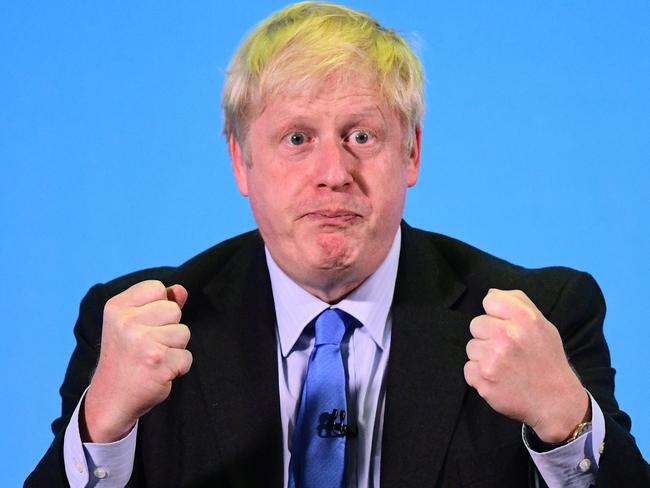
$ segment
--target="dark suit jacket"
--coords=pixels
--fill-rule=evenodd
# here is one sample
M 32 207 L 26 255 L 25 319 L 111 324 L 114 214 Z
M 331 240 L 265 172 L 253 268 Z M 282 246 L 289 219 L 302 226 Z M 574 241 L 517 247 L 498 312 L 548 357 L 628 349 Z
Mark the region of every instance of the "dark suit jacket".
M 642 458 L 629 431 L 630 421 L 614 400 L 614 375 L 602 330 L 605 308 L 601 293 L 591 276 L 565 268 L 525 269 L 502 261 L 456 240 L 403 226 L 402 248 L 392 311 L 393 331 L 388 371 L 381 467 L 381 487 L 523 487 L 529 483 L 531 463 L 521 439 L 521 425 L 494 412 L 464 380 L 465 346 L 470 338 L 469 321 L 483 312 L 481 302 L 489 287 L 523 290 L 561 333 L 570 361 L 605 413 L 606 422 L 606 446 L 600 462 L 598 486 L 625 487 L 650 486 L 650 469 Z M 158 279 L 167 284 L 180 283 L 187 288 L 190 296 L 183 310 L 183 320 L 193 332 L 189 347 L 195 357 L 191 372 L 175 381 L 169 398 L 140 419 L 132 486 L 163 486 L 282 487 L 282 446 L 278 390 L 274 304 L 260 234 L 253 231 L 220 244 L 176 268 L 158 268 L 138 272 L 92 288 L 82 302 L 75 332 L 77 343 L 61 389 L 63 401 L 62 416 L 53 423 L 54 442 L 25 485 L 32 486 L 66 486 L 62 457 L 63 432 L 78 400 L 88 384 L 99 355 L 103 306 L 107 299 L 143 279 Z

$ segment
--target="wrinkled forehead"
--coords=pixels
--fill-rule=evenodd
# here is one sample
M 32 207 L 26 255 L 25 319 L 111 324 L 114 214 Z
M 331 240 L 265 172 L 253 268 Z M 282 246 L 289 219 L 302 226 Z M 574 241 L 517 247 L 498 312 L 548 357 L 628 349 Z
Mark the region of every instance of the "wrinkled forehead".
M 322 77 L 309 76 L 289 78 L 266 91 L 263 104 L 278 96 L 291 98 L 298 96 L 313 99 L 321 97 L 335 98 L 344 97 L 353 92 L 361 92 L 373 96 L 378 100 L 385 101 L 381 89 L 375 78 L 364 73 L 351 71 L 338 72 Z
M 387 99 L 376 76 L 370 75 L 362 71 L 352 70 L 344 70 L 322 76 L 307 75 L 299 76 L 288 76 L 273 83 L 265 84 L 261 83 L 258 91 L 250 108 L 247 119 L 249 123 L 267 109 L 270 105 L 277 106 L 288 106 L 292 104 L 309 107 L 310 102 L 320 99 L 336 100 L 348 97 L 352 95 L 363 95 L 371 105 L 383 107 L 387 105 Z
M 377 86 L 353 83 L 347 84 L 331 82 L 323 83 L 320 87 L 306 91 L 294 90 L 284 90 L 267 100 L 258 116 L 251 119 L 251 131 L 257 121 L 262 120 L 277 128 L 288 129 L 292 127 L 307 126 L 314 128 L 335 127 L 339 130 L 343 130 L 343 126 L 354 124 L 370 125 L 378 129 L 378 125 L 389 123 L 389 118 L 392 113 L 381 98 Z

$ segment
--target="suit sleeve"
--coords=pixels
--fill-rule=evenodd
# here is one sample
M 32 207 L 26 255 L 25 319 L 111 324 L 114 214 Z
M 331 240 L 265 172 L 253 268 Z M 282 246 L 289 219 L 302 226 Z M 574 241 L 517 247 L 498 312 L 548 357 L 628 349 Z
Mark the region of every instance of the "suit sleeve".
M 101 285 L 95 285 L 89 291 L 81 302 L 79 316 L 74 329 L 76 345 L 69 363 L 60 392 L 62 399 L 62 409 L 61 416 L 52 423 L 52 430 L 55 437 L 48 450 L 25 482 L 25 487 L 65 487 L 69 486 L 66 476 L 63 457 L 63 450 L 64 434 L 69 421 L 83 393 L 89 384 L 98 360 L 101 340 L 101 330 L 104 306 L 109 297 L 105 287 Z
M 585 273 L 578 273 L 568 280 L 558 300 L 552 308 L 548 318 L 560 331 L 568 358 L 586 388 L 590 392 L 601 408 L 605 421 L 605 436 L 604 449 L 600 458 L 596 482 L 596 487 L 650 487 L 650 466 L 643 458 L 630 432 L 631 421 L 628 415 L 620 410 L 614 395 L 614 370 L 611 366 L 610 353 L 604 337 L 603 326 L 606 309 L 603 296 L 598 286 L 592 277 Z

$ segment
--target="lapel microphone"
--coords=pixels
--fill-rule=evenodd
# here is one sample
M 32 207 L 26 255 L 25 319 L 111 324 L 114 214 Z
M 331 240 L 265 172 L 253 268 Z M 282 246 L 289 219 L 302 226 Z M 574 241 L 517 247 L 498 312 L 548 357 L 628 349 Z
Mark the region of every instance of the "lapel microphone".
M 357 434 L 357 430 L 356 426 L 345 423 L 346 417 L 346 411 L 344 410 L 333 409 L 331 414 L 324 414 L 328 416 L 327 425 L 328 431 L 335 436 L 355 437 Z

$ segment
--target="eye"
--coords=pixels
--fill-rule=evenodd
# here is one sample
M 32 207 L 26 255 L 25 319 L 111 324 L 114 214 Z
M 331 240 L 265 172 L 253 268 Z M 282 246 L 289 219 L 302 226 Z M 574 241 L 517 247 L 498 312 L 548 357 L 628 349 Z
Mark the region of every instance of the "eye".
M 304 144 L 306 141 L 306 137 L 304 133 L 298 132 L 293 132 L 288 136 L 288 140 L 291 145 L 299 146 L 300 145 Z
M 361 130 L 357 130 L 352 133 L 352 137 L 351 137 L 354 141 L 356 143 L 361 145 L 365 144 L 369 141 L 371 136 L 370 135 L 367 131 Z

